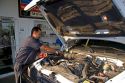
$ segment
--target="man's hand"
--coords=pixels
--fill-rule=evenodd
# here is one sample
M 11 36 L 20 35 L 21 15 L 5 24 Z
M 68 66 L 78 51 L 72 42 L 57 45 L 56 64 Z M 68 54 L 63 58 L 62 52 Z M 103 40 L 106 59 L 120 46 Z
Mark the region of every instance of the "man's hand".
M 54 53 L 56 50 L 48 46 L 42 45 L 40 48 L 41 50 Z
M 54 52 L 58 55 L 59 55 L 63 56 L 63 52 L 61 51 L 58 51 Z
M 48 46 L 42 45 L 40 48 L 40 49 L 51 53 L 55 53 L 57 55 L 62 55 L 63 57 L 63 52 L 58 50 L 56 50 Z

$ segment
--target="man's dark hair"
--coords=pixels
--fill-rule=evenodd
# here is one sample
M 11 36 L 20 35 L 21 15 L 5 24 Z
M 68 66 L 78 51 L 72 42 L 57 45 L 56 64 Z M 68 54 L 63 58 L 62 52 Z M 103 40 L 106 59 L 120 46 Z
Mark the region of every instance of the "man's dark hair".
M 39 27 L 33 27 L 31 31 L 31 37 L 33 33 L 35 31 L 41 31 L 41 28 Z

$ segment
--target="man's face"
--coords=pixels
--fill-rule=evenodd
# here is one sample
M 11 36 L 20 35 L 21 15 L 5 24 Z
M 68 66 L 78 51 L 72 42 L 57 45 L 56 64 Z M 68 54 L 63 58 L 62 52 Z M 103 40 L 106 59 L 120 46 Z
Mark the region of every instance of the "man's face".
M 33 36 L 35 39 L 39 39 L 41 37 L 41 33 L 43 33 L 39 30 L 40 31 L 35 31 L 33 32 Z

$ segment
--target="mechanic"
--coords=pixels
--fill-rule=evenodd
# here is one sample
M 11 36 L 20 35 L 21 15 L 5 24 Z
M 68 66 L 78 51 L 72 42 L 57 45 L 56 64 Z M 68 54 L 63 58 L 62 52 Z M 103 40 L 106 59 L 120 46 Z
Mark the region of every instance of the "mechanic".
M 57 51 L 54 49 L 47 46 L 41 44 L 39 40 L 39 39 L 41 36 L 42 31 L 40 27 L 36 26 L 38 27 L 33 27 L 33 28 L 31 32 L 31 36 L 30 36 L 27 38 L 26 39 L 21 46 L 19 50 L 16 55 L 15 63 L 14 68 L 16 83 L 28 83 L 25 81 L 27 80 L 23 78 L 23 75 L 27 74 L 27 70 L 29 65 L 30 65 L 35 61 L 36 57 L 40 52 L 42 50 L 44 50 L 48 52 L 54 53 L 58 54 L 56 53 L 59 53 L 59 51 Z

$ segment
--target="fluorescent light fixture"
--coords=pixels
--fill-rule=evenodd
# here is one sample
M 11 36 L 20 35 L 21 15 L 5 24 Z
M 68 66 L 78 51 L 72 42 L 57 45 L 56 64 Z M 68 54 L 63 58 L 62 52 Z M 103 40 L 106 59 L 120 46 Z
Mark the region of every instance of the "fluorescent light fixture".
M 104 34 L 109 34 L 108 30 L 107 32 L 104 32 Z
M 28 10 L 37 4 L 37 2 L 41 1 L 39 0 L 32 0 L 24 9 L 24 10 Z
M 95 33 L 98 34 L 109 34 L 110 33 L 109 30 L 105 29 L 101 29 L 103 30 L 96 30 Z
M 96 34 L 102 34 L 100 32 L 96 32 Z
M 70 31 L 70 34 L 81 34 L 77 31 Z

